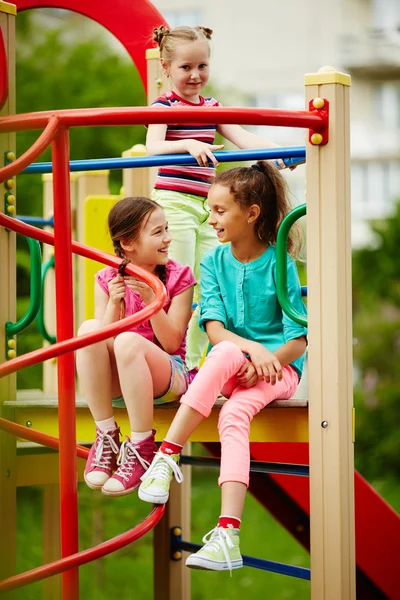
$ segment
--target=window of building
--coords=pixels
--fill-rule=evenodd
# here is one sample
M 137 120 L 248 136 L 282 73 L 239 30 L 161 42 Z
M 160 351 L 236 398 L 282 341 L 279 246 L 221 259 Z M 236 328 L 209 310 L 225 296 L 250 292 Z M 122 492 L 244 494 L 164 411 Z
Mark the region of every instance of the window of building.
M 399 0 L 372 0 L 372 21 L 371 25 L 374 30 L 387 31 L 400 31 L 400 4 Z
M 400 128 L 400 81 L 388 81 L 386 82 L 377 84 L 373 86 L 372 101 L 372 109 L 374 118 L 386 127 Z

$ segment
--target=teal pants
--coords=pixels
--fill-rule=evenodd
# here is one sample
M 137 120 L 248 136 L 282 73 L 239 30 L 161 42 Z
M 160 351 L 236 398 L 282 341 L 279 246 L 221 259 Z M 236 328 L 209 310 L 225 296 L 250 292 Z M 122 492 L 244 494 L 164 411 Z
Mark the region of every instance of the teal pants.
M 200 196 L 170 191 L 154 189 L 151 197 L 164 208 L 167 218 L 172 239 L 170 250 L 170 258 L 184 265 L 190 266 L 197 280 L 194 292 L 194 301 L 200 304 L 200 261 L 205 253 L 219 244 L 216 234 L 212 227 L 208 224 L 209 210 L 207 199 Z M 207 335 L 201 331 L 198 325 L 198 317 L 199 307 L 197 307 L 190 322 L 187 337 L 187 351 L 186 362 L 189 370 L 198 367 L 208 345 Z

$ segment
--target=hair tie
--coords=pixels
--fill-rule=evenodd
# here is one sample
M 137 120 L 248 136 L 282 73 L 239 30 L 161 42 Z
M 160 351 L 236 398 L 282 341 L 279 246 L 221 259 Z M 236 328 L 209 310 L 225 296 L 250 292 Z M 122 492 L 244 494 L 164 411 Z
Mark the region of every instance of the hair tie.
M 251 164 L 251 168 L 258 172 L 263 173 L 264 173 L 264 171 L 260 165 L 258 164 L 260 163 L 256 163 L 252 165 Z

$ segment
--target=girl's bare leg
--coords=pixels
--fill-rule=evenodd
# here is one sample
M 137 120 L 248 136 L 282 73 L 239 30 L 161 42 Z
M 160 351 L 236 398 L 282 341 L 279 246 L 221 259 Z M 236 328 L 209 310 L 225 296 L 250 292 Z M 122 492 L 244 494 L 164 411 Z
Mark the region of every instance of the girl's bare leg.
M 113 348 L 114 338 L 109 338 L 111 339 L 88 346 L 77 351 L 76 364 L 82 393 L 87 401 L 91 412 L 95 421 L 103 421 L 113 416 L 112 399 L 121 395 L 118 379 L 118 375 L 113 352 Z M 100 320 L 93 319 L 83 323 L 78 332 L 78 336 L 96 331 L 102 327 Z
M 135 432 L 145 432 L 152 429 L 153 419 L 153 402 L 154 398 L 160 397 L 168 390 L 171 377 L 171 364 L 168 354 L 153 343 L 133 332 L 124 332 L 115 338 L 114 349 L 122 394 L 127 408 L 131 430 Z
M 241 519 L 243 511 L 247 488 L 245 484 L 237 482 L 226 482 L 221 485 L 222 498 L 221 509 L 221 515 L 232 516 Z

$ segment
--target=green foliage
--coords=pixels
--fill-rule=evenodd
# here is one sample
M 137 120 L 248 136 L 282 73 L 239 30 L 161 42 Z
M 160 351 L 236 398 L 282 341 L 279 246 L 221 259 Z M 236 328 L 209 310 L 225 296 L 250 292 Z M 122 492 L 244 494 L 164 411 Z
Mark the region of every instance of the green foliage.
M 100 35 L 82 39 L 75 20 L 64 19 L 59 27 L 51 29 L 34 27 L 31 12 L 19 14 L 17 21 L 17 112 L 21 113 L 57 109 L 146 105 L 145 93 L 138 73 L 130 58 L 122 56 L 111 49 Z M 71 130 L 70 140 L 71 158 L 78 159 L 120 156 L 123 151 L 137 143 L 143 143 L 145 136 L 145 127 L 116 127 L 78 128 Z M 18 214 L 42 215 L 42 189 L 40 176 L 25 175 L 18 178 Z M 17 155 L 23 154 L 37 138 L 38 131 L 17 133 Z M 121 176 L 119 172 L 111 174 L 116 190 L 119 191 Z M 51 154 L 49 148 L 39 159 L 50 160 Z
M 108 45 L 99 27 L 99 33 L 90 37 L 82 35 L 82 23 L 77 25 L 77 18 L 63 18 L 61 25 L 54 28 L 38 26 L 38 18 L 30 11 L 17 15 L 17 73 L 16 86 L 17 112 L 22 113 L 56 109 L 146 105 L 145 93 L 138 73 L 130 58 L 118 53 Z M 120 156 L 122 152 L 137 143 L 143 143 L 145 138 L 145 127 L 124 127 L 75 128 L 70 131 L 70 145 L 71 159 L 81 159 Z M 19 215 L 42 216 L 43 193 L 40 175 L 20 175 L 17 179 L 17 210 Z M 18 235 L 17 272 L 17 293 L 20 298 L 29 296 L 29 279 L 30 263 L 26 242 Z M 41 339 L 35 335 L 34 326 L 18 337 L 18 354 L 40 347 Z M 17 155 L 19 156 L 32 145 L 41 132 L 35 131 L 17 133 Z M 18 375 L 18 387 L 32 387 L 32 382 L 38 383 L 39 366 Z M 118 193 L 121 186 L 121 171 L 112 171 L 111 178 L 111 192 Z M 47 149 L 38 160 L 51 161 L 51 150 Z
M 362 473 L 369 478 L 381 478 L 390 477 L 400 480 L 400 438 L 398 434 L 398 425 L 400 421 L 400 266 L 398 258 L 398 246 L 400 238 L 400 205 L 398 205 L 395 214 L 387 220 L 371 224 L 376 236 L 376 247 L 354 251 L 353 258 L 354 339 L 355 337 L 354 356 L 357 373 L 355 391 L 356 421 L 356 462 Z

